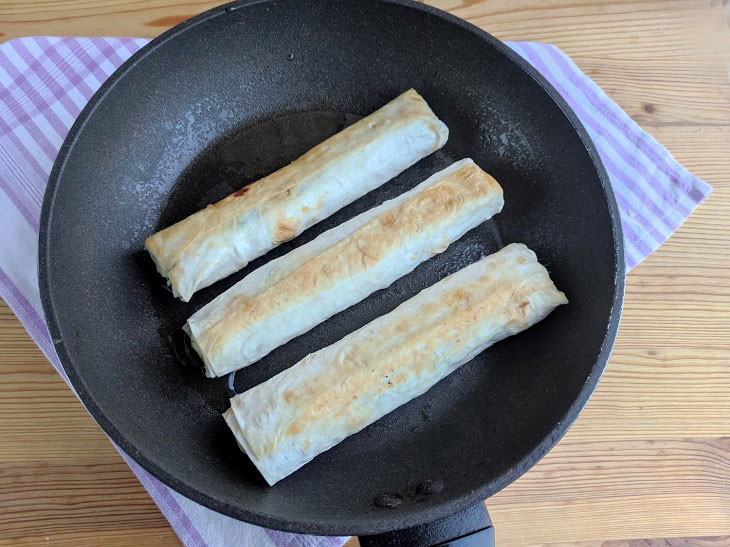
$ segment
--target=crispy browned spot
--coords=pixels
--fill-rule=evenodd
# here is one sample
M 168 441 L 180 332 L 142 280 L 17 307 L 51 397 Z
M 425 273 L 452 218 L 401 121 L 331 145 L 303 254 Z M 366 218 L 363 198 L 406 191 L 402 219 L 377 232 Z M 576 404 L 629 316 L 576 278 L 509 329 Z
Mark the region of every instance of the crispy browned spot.
M 467 300 L 469 297 L 468 293 L 462 289 L 461 288 L 457 288 L 453 293 L 452 298 L 454 302 L 457 302 L 463 300 Z
M 302 422 L 293 422 L 288 429 L 287 433 L 292 436 L 298 434 L 303 430 L 303 426 Z
M 399 217 L 395 212 L 391 211 L 392 212 L 385 213 L 381 218 L 382 225 L 387 227 L 392 228 L 398 223 Z
M 239 197 L 244 195 L 249 189 L 249 187 L 247 186 L 242 188 L 233 194 L 234 197 Z
M 291 239 L 296 236 L 296 231 L 297 227 L 295 223 L 291 218 L 285 218 L 278 221 L 275 226 L 274 233 L 274 237 L 277 242 L 282 242 L 287 241 Z

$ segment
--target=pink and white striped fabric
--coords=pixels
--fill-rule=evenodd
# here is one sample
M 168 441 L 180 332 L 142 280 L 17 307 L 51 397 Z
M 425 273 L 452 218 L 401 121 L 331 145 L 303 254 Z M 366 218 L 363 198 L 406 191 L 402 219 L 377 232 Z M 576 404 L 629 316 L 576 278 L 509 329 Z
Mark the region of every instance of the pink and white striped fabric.
M 62 142 L 77 115 L 106 78 L 125 60 L 148 41 L 142 39 L 29 37 L 0 44 L 0 235 L 0 293 L 62 377 L 67 380 L 56 355 L 44 322 L 37 282 L 37 244 L 41 204 L 49 173 Z M 627 267 L 633 268 L 662 244 L 682 223 L 712 189 L 676 162 L 667 150 L 646 133 L 628 116 L 560 50 L 550 45 L 520 42 L 508 44 L 542 73 L 563 96 L 579 116 L 596 145 L 609 175 L 620 208 L 625 240 Z M 193 546 L 238 545 L 305 547 L 340 546 L 346 538 L 303 536 L 264 529 L 225 517 L 192 502 L 162 484 L 122 453 L 124 458 L 168 519 L 184 544 Z

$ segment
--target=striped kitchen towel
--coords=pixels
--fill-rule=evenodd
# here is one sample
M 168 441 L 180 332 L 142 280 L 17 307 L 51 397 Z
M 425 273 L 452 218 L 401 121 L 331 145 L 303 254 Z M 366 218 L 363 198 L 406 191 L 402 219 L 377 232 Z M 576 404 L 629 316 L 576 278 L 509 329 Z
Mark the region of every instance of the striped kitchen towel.
M 0 44 L 0 227 L 0 293 L 62 377 L 66 378 L 55 353 L 44 322 L 37 281 L 37 245 L 40 211 L 47 179 L 59 147 L 77 115 L 106 78 L 126 59 L 145 44 L 147 40 L 128 38 L 78 38 L 28 37 Z M 611 181 L 619 205 L 624 233 L 627 267 L 633 268 L 662 244 L 681 224 L 712 189 L 676 162 L 665 148 L 644 131 L 564 54 L 554 46 L 522 42 L 508 44 L 542 73 L 563 96 L 581 119 L 598 149 Z M 122 452 L 128 463 L 186 545 L 229 545 L 330 546 L 341 545 L 346 538 L 303 536 L 264 529 L 225 517 L 192 502 L 163 485 Z

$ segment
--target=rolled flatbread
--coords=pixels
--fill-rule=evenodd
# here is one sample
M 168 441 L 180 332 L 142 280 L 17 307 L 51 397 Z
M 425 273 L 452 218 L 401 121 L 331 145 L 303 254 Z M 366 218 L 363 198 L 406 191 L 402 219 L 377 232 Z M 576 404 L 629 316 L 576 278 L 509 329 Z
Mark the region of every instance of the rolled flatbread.
M 240 447 L 250 458 L 271 486 L 323 452 L 405 403 L 422 394 L 444 377 L 496 342 L 524 330 L 543 319 L 556 307 L 567 302 L 565 295 L 556 289 L 545 268 L 539 264 L 534 253 L 522 244 L 511 244 L 500 251 L 468 266 L 424 290 L 389 313 L 378 318 L 332 345 L 309 355 L 290 368 L 259 385 L 231 399 L 231 408 L 223 414 Z
M 502 189 L 496 181 L 469 159 L 464 159 L 434 175 L 413 189 L 322 234 L 317 238 L 255 271 L 205 306 L 189 319 L 186 326 L 194 348 L 203 359 L 207 377 L 220 376 L 255 362 L 274 349 L 398 279 L 435 254 L 442 252 L 454 241 L 501 210 L 503 205 Z
M 434 114 L 421 96 L 412 88 L 376 111 L 318 145 L 290 164 L 148 238 L 145 244 L 157 267 L 158 272 L 167 279 L 175 296 L 187 302 L 194 292 L 230 275 L 278 245 L 295 237 L 309 227 L 389 180 L 407 168 L 444 145 L 448 136 L 448 129 Z

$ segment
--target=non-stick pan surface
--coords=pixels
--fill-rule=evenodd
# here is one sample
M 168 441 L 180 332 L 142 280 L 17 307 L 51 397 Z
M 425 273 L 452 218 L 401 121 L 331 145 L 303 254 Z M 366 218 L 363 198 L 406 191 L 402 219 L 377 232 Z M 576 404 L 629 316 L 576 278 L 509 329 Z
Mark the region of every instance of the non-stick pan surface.
M 408 1 L 261 1 L 213 9 L 162 35 L 124 64 L 90 101 L 65 141 L 50 179 L 43 210 L 40 244 L 40 285 L 48 322 L 60 359 L 83 402 L 112 439 L 145 468 L 183 494 L 218 511 L 260 525 L 299 532 L 349 534 L 375 533 L 431 521 L 482 500 L 517 478 L 549 450 L 573 422 L 600 378 L 616 333 L 623 292 L 624 264 L 617 210 L 597 153 L 574 115 L 549 85 L 504 45 L 478 29 L 442 12 Z M 391 309 L 439 279 L 510 242 L 524 242 L 535 251 L 571 302 L 528 331 L 497 344 L 423 395 L 334 448 L 271 488 L 237 447 L 221 416 L 231 395 L 254 386 Z M 185 346 L 181 328 L 189 315 L 251 271 L 349 218 L 404 191 L 463 156 L 472 158 L 504 187 L 504 211 L 407 276 L 282 347 L 233 377 L 206 379 Z M 198 293 L 188 305 L 172 298 L 142 246 L 149 235 L 279 167 L 412 86 L 420 92 L 451 130 L 447 146 L 391 181 L 230 277 Z M 404 501 L 396 508 L 377 508 L 372 499 L 384 492 L 399 492 Z M 441 492 L 419 495 L 417 485 L 428 478 L 443 483 Z

